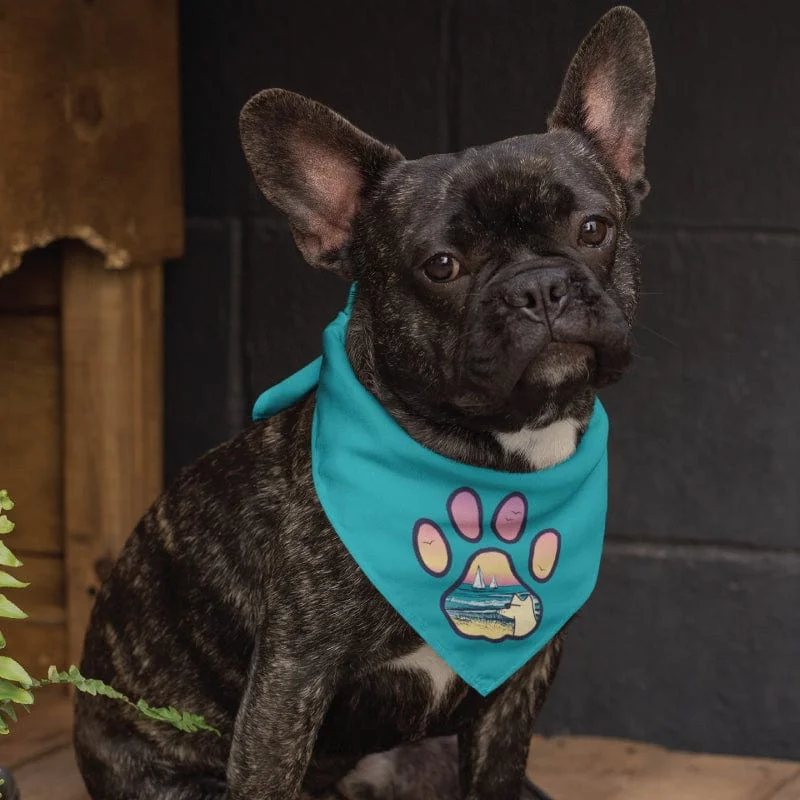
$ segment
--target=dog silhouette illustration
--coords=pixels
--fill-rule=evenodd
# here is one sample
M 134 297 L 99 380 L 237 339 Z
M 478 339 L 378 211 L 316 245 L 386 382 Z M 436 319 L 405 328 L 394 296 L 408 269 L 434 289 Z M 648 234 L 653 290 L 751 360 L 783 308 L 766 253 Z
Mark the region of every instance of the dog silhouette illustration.
M 498 610 L 499 614 L 506 618 L 513 620 L 514 626 L 513 636 L 517 638 L 526 636 L 536 628 L 538 621 L 533 595 L 529 594 L 525 595 L 515 594 L 512 598 L 508 605 Z

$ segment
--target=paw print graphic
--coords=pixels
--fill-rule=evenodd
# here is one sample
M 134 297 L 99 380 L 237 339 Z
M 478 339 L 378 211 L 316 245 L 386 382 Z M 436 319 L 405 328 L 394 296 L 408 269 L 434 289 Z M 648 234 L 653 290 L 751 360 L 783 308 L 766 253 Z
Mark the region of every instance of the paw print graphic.
M 476 545 L 476 550 L 468 559 L 455 583 L 442 594 L 441 608 L 456 633 L 466 638 L 499 641 L 510 638 L 521 639 L 531 634 L 540 623 L 543 614 L 542 601 L 517 572 L 509 555 L 501 549 L 502 543 L 513 544 L 521 540 L 527 525 L 528 502 L 524 495 L 518 492 L 510 493 L 499 503 L 492 516 L 490 526 L 498 547 L 478 547 L 484 535 L 483 507 L 480 498 L 474 490 L 465 487 L 454 491 L 447 500 L 447 511 L 453 529 L 460 538 Z M 419 563 L 426 572 L 435 578 L 445 578 L 453 565 L 452 550 L 447 538 L 439 526 L 430 519 L 419 519 L 413 527 L 413 544 Z M 526 567 L 534 582 L 543 583 L 550 579 L 557 565 L 561 540 L 558 531 L 546 528 L 535 535 L 530 546 Z

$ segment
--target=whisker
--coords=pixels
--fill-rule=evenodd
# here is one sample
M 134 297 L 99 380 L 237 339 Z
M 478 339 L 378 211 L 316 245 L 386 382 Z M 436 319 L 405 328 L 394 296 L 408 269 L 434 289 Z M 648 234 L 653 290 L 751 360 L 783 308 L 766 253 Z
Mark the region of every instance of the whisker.
M 642 323 L 636 323 L 636 327 L 640 328 L 651 333 L 677 349 L 681 349 L 679 344 L 669 338 L 658 331 L 645 325 Z

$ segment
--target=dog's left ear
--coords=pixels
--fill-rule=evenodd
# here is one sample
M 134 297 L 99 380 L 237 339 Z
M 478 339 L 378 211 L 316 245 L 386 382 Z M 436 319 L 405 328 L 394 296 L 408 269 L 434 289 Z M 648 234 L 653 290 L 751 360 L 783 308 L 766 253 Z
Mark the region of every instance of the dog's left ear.
M 548 120 L 548 129 L 568 128 L 579 131 L 595 145 L 626 185 L 633 213 L 638 212 L 639 203 L 649 192 L 649 184 L 645 178 L 644 150 L 647 127 L 652 113 L 655 93 L 655 69 L 649 35 L 645 23 L 631 8 L 620 6 L 610 10 L 601 18 L 581 44 L 567 72 L 557 104 Z

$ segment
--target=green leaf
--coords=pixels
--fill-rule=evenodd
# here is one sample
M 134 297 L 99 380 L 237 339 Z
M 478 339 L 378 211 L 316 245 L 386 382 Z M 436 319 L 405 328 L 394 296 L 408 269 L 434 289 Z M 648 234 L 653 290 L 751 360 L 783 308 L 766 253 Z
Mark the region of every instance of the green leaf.
M 0 594 L 0 617 L 3 617 L 13 619 L 26 619 L 28 615 L 2 594 Z
M 33 681 L 31 686 L 36 687 L 47 684 L 69 684 L 73 686 L 79 691 L 94 695 L 100 695 L 123 702 L 136 708 L 145 717 L 170 724 L 182 731 L 189 732 L 206 731 L 221 735 L 217 729 L 207 724 L 202 717 L 178 710 L 172 707 L 162 708 L 154 708 L 143 700 L 134 703 L 125 695 L 99 680 L 84 677 L 75 665 L 71 665 L 67 671 L 58 671 L 55 666 L 50 666 L 48 670 L 48 676 L 46 681 Z
M 4 649 L 6 646 L 6 641 L 1 631 L 0 633 L 0 649 Z
M 5 700 L 10 700 L 23 705 L 32 704 L 34 700 L 33 696 L 28 690 L 6 680 L 0 678 L 0 701 Z
M 11 533 L 15 527 L 15 523 L 10 520 L 5 514 L 0 515 L 0 535 Z
M 25 588 L 31 585 L 27 582 L 24 582 L 17 579 L 5 571 L 0 571 L 0 587 L 5 588 Z
M 10 498 L 8 494 L 7 490 L 0 490 L 0 510 L 5 511 L 9 511 L 13 509 L 15 504 Z
M 202 717 L 184 711 L 180 711 L 172 707 L 151 707 L 144 700 L 140 700 L 135 704 L 141 714 L 149 718 L 169 723 L 174 727 L 185 732 L 192 733 L 199 731 L 207 731 L 220 735 L 219 731 L 205 722 Z
M 4 715 L 16 723 L 17 717 L 16 711 L 11 701 L 3 701 L 0 705 L 0 721 Z
M 94 696 L 99 695 L 126 702 L 130 702 L 126 696 L 99 680 L 85 678 L 74 664 L 65 672 L 59 672 L 54 666 L 50 666 L 48 673 L 48 682 L 55 684 L 69 684 L 74 686 L 80 691 Z
M 4 543 L 0 541 L 0 566 L 11 567 L 17 567 L 22 566 L 22 562 L 18 559 L 14 555 Z
M 0 677 L 20 684 L 25 688 L 29 688 L 32 684 L 32 679 L 24 668 L 11 658 L 4 656 L 0 656 Z

